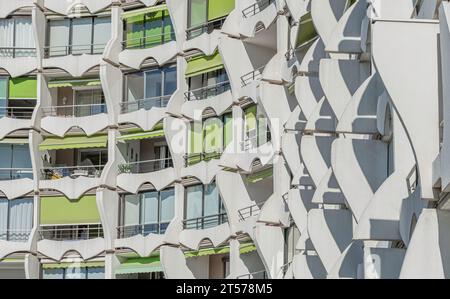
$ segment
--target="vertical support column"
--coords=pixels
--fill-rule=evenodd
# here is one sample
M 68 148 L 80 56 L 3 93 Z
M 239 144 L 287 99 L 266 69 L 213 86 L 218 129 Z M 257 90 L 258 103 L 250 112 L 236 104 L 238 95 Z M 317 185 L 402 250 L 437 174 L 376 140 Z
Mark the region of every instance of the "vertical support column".
M 244 115 L 243 111 L 239 105 L 233 105 L 232 109 L 233 125 L 233 147 L 234 153 L 238 153 L 241 152 L 241 143 L 243 142 L 244 138 Z

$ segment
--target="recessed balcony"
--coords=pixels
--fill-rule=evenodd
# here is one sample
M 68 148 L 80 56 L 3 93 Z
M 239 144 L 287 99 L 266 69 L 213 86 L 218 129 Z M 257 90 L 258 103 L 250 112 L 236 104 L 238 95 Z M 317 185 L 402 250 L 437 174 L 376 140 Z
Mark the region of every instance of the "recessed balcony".
M 32 20 L 31 16 L 14 16 L 6 19 L 0 19 L 0 58 L 6 59 L 10 59 L 26 57 L 36 57 L 36 49 L 32 24 Z

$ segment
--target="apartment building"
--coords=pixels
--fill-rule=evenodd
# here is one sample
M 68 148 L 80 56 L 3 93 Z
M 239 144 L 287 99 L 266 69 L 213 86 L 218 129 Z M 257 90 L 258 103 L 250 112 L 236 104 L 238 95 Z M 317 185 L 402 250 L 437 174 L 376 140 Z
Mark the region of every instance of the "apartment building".
M 448 148 L 450 59 L 449 1 L 430 0 L 91 0 L 0 0 L 0 278 L 57 279 L 134 279 L 191 278 L 195 279 L 386 278 L 448 278 L 450 241 L 445 232 L 450 223 L 447 199 L 449 187 Z

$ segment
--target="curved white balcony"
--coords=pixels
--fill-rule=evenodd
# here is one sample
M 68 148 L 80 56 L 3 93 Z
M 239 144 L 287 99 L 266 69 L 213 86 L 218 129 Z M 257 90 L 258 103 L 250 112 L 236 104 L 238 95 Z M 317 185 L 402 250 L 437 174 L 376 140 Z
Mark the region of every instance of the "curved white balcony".
M 72 0 L 68 1 L 50 0 L 45 0 L 45 7 L 52 11 L 56 12 L 60 14 L 65 15 L 69 14 L 75 7 L 80 5 L 80 4 L 84 6 L 93 14 L 107 8 L 112 4 L 113 0 Z
M 193 250 L 198 250 L 200 244 L 202 240 L 207 239 L 211 241 L 213 245 L 213 247 L 217 247 L 227 241 L 231 235 L 230 231 L 230 227 L 228 222 L 223 223 L 213 227 L 202 229 L 200 228 L 205 226 L 203 225 L 214 225 L 221 222 L 221 220 L 225 220 L 226 215 L 214 215 L 210 217 L 203 217 L 203 219 L 187 220 L 184 225 L 185 229 L 180 233 L 179 238 L 179 242 L 185 246 Z M 197 225 L 200 229 L 196 229 Z
M 347 4 L 347 0 L 326 0 L 322 1 L 311 1 L 311 13 L 315 28 L 326 46 L 329 44 L 333 32 L 338 24 L 338 20 L 339 21 L 343 15 Z
M 344 278 L 351 279 L 359 279 L 363 278 L 364 273 L 360 273 L 361 261 L 365 260 L 364 259 L 364 243 L 361 241 L 352 241 L 343 252 L 335 263 L 332 269 L 328 271 L 328 275 L 327 278 L 332 279 L 340 279 Z
M 276 21 L 277 15 L 277 5 L 275 0 L 263 0 L 259 1 L 255 1 L 255 3 L 242 9 L 239 30 L 239 34 L 245 37 L 254 37 L 259 30 L 268 28 Z
M 21 129 L 29 129 L 32 127 L 32 123 L 33 107 L 28 108 L 22 107 L 0 107 L 0 139 L 2 139 L 11 133 Z
M 42 116 L 41 123 L 41 128 L 52 134 L 63 138 L 65 134 L 73 128 L 77 127 L 83 130 L 88 137 L 105 129 L 108 125 L 107 107 L 105 103 L 100 104 L 78 105 L 66 106 L 62 106 L 40 107 Z
M 6 70 L 13 78 L 25 75 L 37 69 L 38 65 L 38 61 L 36 57 L 36 48 L 7 47 L 0 47 L 0 67 Z
M 170 100 L 172 95 L 167 95 L 165 96 L 161 96 L 145 99 L 135 101 L 125 102 L 120 103 L 120 110 L 121 114 L 119 114 L 118 119 L 118 124 L 133 124 L 139 127 L 145 131 L 149 131 L 159 122 L 163 119 L 166 114 L 168 104 Z
M 134 69 L 140 69 L 144 61 L 150 58 L 154 59 L 158 65 L 163 65 L 172 59 L 177 55 L 177 45 L 176 41 L 162 42 L 158 46 L 148 47 L 146 45 L 146 38 L 139 38 L 139 45 L 135 46 L 126 46 L 127 41 L 123 42 L 123 51 L 119 55 L 119 62 L 124 65 L 130 67 Z M 153 39 L 154 35 L 147 38 Z M 166 35 L 162 35 L 163 37 Z
M 6 169 L 4 168 L 0 168 L 0 191 L 3 192 L 8 199 L 14 199 L 25 195 L 33 191 L 34 187 L 33 178 L 33 169 L 29 168 L 21 168 L 23 169 L 15 168 L 10 168 Z

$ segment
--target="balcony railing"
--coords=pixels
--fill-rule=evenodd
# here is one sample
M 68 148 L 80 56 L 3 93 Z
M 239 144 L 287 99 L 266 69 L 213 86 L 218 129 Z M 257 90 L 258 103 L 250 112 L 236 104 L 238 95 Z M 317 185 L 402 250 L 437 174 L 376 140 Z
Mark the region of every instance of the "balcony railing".
M 36 57 L 36 48 L 29 48 L 9 47 L 0 47 L 0 57 L 12 58 L 25 57 Z
M 11 180 L 13 180 L 25 178 L 33 178 L 33 173 L 32 168 L 0 168 L 0 181 Z
M 185 97 L 187 101 L 203 100 L 212 97 L 216 96 L 230 90 L 230 83 L 231 82 L 227 81 L 226 82 L 222 82 L 217 84 L 189 91 L 185 93 Z
M 78 55 L 87 54 L 89 55 L 102 54 L 107 44 L 89 44 L 87 45 L 75 45 L 53 46 L 48 46 L 44 48 L 44 54 L 45 58 L 62 56 L 71 55 Z
M 141 109 L 149 110 L 153 108 L 154 107 L 158 108 L 162 108 L 167 107 L 167 106 L 172 95 L 163 95 L 165 96 L 161 96 L 144 99 L 135 101 L 125 102 L 120 103 L 120 110 L 122 114 L 128 113 L 140 110 Z
M 226 19 L 226 17 L 219 19 L 210 21 L 187 29 L 186 32 L 186 37 L 188 40 L 196 37 L 199 36 L 204 33 L 210 33 L 214 30 L 217 29 L 221 29 Z
M 257 271 L 252 273 L 240 275 L 235 278 L 239 279 L 268 279 L 267 273 L 266 270 L 260 270 L 262 271 Z
M 219 214 L 201 217 L 191 219 L 183 220 L 183 228 L 186 229 L 205 229 L 214 227 L 222 224 L 228 222 L 228 218 L 226 213 L 223 213 Z
M 174 40 L 175 38 L 174 31 L 166 33 L 143 37 L 128 39 L 122 42 L 122 46 L 123 50 L 128 49 L 141 49 L 150 48 L 164 44 Z
M 0 118 L 3 117 L 7 117 L 15 119 L 31 119 L 34 109 L 34 107 L 0 107 Z
M 47 167 L 41 169 L 41 180 L 55 180 L 60 179 L 64 177 L 70 177 L 75 178 L 80 177 L 99 178 L 105 165 L 99 165 L 97 166 L 76 166 L 66 167 L 68 166 L 60 167 Z
M 31 230 L 13 230 L 8 229 L 4 230 L 0 230 L 0 240 L 16 242 L 27 242 L 31 233 Z
M 63 106 L 57 106 L 45 107 L 41 108 L 42 117 L 54 117 L 58 116 L 65 117 L 77 117 L 90 116 L 105 113 L 107 113 L 107 107 L 105 102 L 100 104 L 94 104 Z
M 128 238 L 138 235 L 141 235 L 146 236 L 150 234 L 164 234 L 170 222 L 164 222 L 164 223 L 142 224 L 131 225 L 125 226 L 121 226 L 117 228 L 118 236 L 119 239 Z
M 126 173 L 132 173 L 136 174 L 143 173 L 148 173 L 157 171 L 171 167 L 173 167 L 173 162 L 172 158 L 168 158 L 164 159 L 159 159 L 143 161 L 134 162 L 122 164 L 118 165 L 119 170 L 119 174 Z
M 214 159 L 218 159 L 221 157 L 222 153 L 221 151 L 214 151 L 216 152 L 206 153 L 196 153 L 184 155 L 185 165 L 185 167 L 196 164 L 202 161 L 209 161 Z
M 238 210 L 240 221 L 243 221 L 248 218 L 259 215 L 260 211 L 260 206 L 256 204 L 251 206 L 243 208 L 239 210 Z
M 276 1 L 274 0 L 257 0 L 256 3 L 246 8 L 242 11 L 243 16 L 246 18 L 248 18 L 255 15 L 259 13 L 268 7 L 273 3 Z
M 262 77 L 263 70 L 265 69 L 265 65 L 264 65 L 248 73 L 244 74 L 241 78 L 242 87 L 244 87 L 248 85 L 252 82 L 258 80 L 260 80 Z
M 41 240 L 45 239 L 50 240 L 62 241 L 69 240 L 86 240 L 103 237 L 103 229 L 101 224 L 88 224 L 84 225 L 72 225 L 50 226 L 42 226 L 39 230 L 40 241 Z

